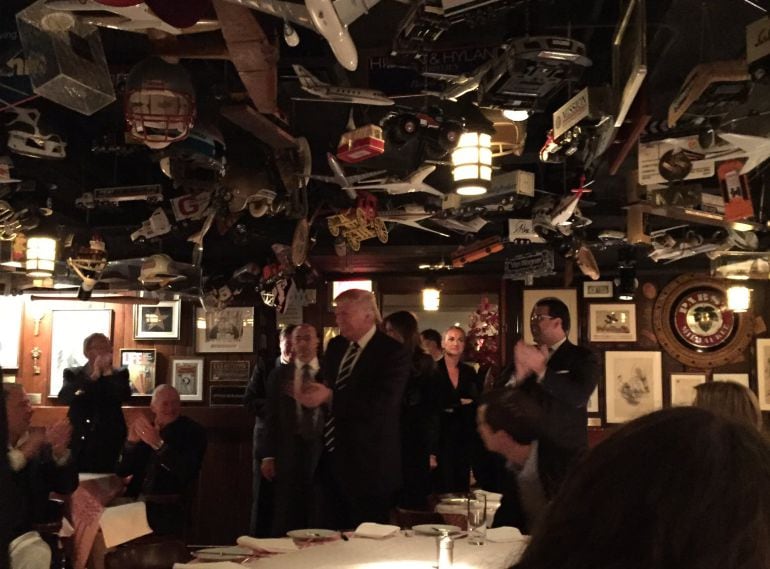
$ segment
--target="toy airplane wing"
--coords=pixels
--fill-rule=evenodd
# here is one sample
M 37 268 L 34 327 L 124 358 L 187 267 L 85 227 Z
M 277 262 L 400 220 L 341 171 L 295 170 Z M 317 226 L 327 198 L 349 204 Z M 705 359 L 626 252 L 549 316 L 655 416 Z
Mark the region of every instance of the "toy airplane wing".
M 369 10 L 380 2 L 380 0 L 334 0 L 333 5 L 342 24 L 349 25 L 360 17 L 367 14 Z
M 449 237 L 448 234 L 431 229 L 424 226 L 415 221 L 398 219 L 389 218 L 388 216 L 383 216 L 381 215 L 379 216 L 383 221 L 396 223 L 400 225 L 404 225 L 410 227 L 433 233 L 445 237 Z
M 748 157 L 746 162 L 740 172 L 740 174 L 746 174 L 770 158 L 770 142 L 767 138 L 740 134 L 736 133 L 719 133 L 719 137 L 744 151 Z

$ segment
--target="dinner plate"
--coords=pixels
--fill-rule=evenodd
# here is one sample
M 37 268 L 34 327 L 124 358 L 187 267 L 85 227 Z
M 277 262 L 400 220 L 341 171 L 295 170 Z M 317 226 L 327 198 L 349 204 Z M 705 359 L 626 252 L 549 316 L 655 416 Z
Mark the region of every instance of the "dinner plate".
M 202 549 L 194 552 L 194 556 L 198 559 L 208 561 L 233 561 L 239 559 L 244 559 L 253 553 L 251 549 L 237 546 L 227 546 L 225 547 L 215 547 Z
M 339 532 L 326 529 L 316 529 L 313 528 L 309 529 L 300 529 L 288 531 L 286 535 L 294 539 L 307 540 L 312 540 L 317 539 L 321 540 L 334 538 L 339 536 Z
M 412 530 L 419 534 L 436 536 L 446 531 L 451 534 L 463 532 L 460 527 L 454 525 L 442 524 L 422 524 L 413 526 Z

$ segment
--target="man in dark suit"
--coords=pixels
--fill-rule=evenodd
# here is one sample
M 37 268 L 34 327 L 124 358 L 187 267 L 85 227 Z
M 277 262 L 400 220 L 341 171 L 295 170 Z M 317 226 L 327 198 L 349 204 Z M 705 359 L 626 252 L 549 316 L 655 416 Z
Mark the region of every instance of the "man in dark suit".
M 546 413 L 546 427 L 549 435 L 561 446 L 578 449 L 587 447 L 587 418 L 586 405 L 597 383 L 599 368 L 596 358 L 588 349 L 572 344 L 567 337 L 571 325 L 569 310 L 561 300 L 554 298 L 541 299 L 534 307 L 530 319 L 530 326 L 536 345 L 532 346 L 520 341 L 515 345 L 513 366 L 506 369 L 501 376 L 501 383 L 529 392 L 539 403 Z
M 505 460 L 506 473 L 501 504 L 495 515 L 492 526 L 497 527 L 505 525 L 517 527 L 524 534 L 529 533 L 558 489 L 568 470 L 578 455 L 579 451 L 560 447 L 544 434 L 544 416 L 541 408 L 532 397 L 521 390 L 502 389 L 490 392 L 485 396 L 477 412 L 477 429 L 486 448 L 502 456 Z
M 321 408 L 310 409 L 302 406 L 292 395 L 306 383 L 320 380 L 317 352 L 319 341 L 316 330 L 310 324 L 301 324 L 293 329 L 291 340 L 293 344 L 293 360 L 277 367 L 270 373 L 267 384 L 266 414 L 264 440 L 258 449 L 258 454 L 261 458 L 261 474 L 265 479 L 274 481 L 274 510 L 271 532 L 273 536 L 284 536 L 288 530 L 311 527 L 315 510 L 313 478 L 323 447 L 323 435 L 324 417 Z
M 336 319 L 341 334 L 329 343 L 324 359 L 323 377 L 328 384 L 311 383 L 295 396 L 306 407 L 326 406 L 328 414 L 324 429 L 324 451 L 318 468 L 318 477 L 324 489 L 326 523 L 337 529 L 351 528 L 364 521 L 387 522 L 401 483 L 401 474 L 399 420 L 403 392 L 409 375 L 411 357 L 401 344 L 376 328 L 381 319 L 372 293 L 354 288 L 336 297 Z

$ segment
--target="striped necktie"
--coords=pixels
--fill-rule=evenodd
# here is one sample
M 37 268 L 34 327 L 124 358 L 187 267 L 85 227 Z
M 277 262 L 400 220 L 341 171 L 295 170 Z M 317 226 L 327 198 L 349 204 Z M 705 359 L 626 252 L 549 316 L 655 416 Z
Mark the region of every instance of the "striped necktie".
M 341 362 L 335 383 L 334 391 L 340 391 L 346 387 L 353 370 L 358 355 L 360 351 L 360 347 L 356 342 L 352 342 L 349 346 L 347 351 Z M 324 445 L 327 452 L 333 452 L 335 449 L 335 418 L 332 410 L 330 407 L 328 416 L 325 422 L 323 435 L 324 439 Z

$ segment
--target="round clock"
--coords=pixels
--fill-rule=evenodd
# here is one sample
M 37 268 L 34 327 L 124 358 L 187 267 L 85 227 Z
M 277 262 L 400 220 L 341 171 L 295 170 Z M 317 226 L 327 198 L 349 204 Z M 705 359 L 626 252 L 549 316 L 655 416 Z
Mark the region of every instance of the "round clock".
M 727 308 L 726 288 L 722 280 L 696 275 L 681 275 L 666 285 L 657 297 L 653 310 L 653 328 L 660 344 L 670 355 L 683 364 L 704 369 L 716 367 L 738 359 L 750 343 L 753 335 L 753 318 L 751 312 L 737 314 Z

